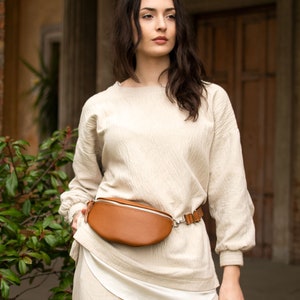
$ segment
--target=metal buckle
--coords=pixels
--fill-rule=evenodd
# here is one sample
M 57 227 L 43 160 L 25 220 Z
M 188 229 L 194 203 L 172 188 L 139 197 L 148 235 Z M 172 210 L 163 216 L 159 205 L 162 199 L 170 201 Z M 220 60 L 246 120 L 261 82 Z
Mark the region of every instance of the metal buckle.
M 175 228 L 179 227 L 180 224 L 186 223 L 185 219 L 184 218 L 183 216 L 181 219 L 179 219 L 175 220 L 177 219 L 173 219 L 173 227 Z

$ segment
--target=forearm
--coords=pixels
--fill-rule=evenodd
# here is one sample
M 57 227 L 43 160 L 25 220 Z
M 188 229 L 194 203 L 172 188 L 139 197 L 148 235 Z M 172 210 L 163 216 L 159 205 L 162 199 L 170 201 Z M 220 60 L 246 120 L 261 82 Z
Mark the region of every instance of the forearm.
M 239 283 L 240 277 L 240 266 L 228 265 L 229 266 L 224 266 L 223 271 L 223 278 L 222 283 Z
M 244 300 L 243 294 L 240 285 L 240 266 L 228 265 L 229 266 L 224 266 L 223 271 L 223 277 L 221 286 L 220 291 L 219 300 Z

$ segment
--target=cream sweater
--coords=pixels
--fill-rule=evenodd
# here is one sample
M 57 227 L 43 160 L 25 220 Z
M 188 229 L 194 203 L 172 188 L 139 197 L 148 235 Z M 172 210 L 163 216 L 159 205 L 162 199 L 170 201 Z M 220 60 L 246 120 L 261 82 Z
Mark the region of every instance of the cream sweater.
M 79 137 L 77 142 L 73 167 L 75 175 L 69 186 L 70 190 L 62 194 L 60 212 L 70 222 L 76 212 L 85 207 L 88 200 L 100 197 L 118 197 L 128 199 L 137 199 L 169 213 L 175 218 L 180 218 L 183 214 L 191 212 L 208 200 L 211 214 L 216 219 L 217 240 L 216 251 L 220 256 L 220 265 L 243 265 L 242 252 L 252 248 L 255 243 L 253 219 L 253 205 L 247 190 L 238 128 L 228 96 L 222 88 L 214 84 L 207 84 L 207 93 L 199 111 L 199 117 L 196 122 L 186 121 L 187 113 L 168 100 L 163 87 L 123 87 L 116 83 L 105 91 L 91 97 L 84 105 L 79 126 Z M 211 255 L 210 245 L 204 222 L 187 226 L 183 224 L 173 230 L 168 238 L 156 245 L 138 248 L 108 243 L 97 236 L 86 223 L 81 226 L 74 237 L 76 241 L 82 245 L 110 266 L 134 278 L 167 287 L 193 291 L 203 291 L 215 288 L 218 284 Z

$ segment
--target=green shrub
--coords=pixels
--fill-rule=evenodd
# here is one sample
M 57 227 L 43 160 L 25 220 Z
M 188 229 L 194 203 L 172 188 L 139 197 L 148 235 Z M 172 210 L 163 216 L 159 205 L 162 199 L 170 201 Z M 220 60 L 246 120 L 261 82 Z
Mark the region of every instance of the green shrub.
M 37 155 L 29 155 L 27 151 L 29 146 L 27 142 L 22 140 L 14 141 L 7 137 L 0 137 L 0 270 L 0 299 L 10 299 L 10 286 L 20 284 L 22 280 L 29 279 L 31 286 L 35 284 L 35 278 L 52 274 L 58 275 L 59 286 L 51 289 L 52 295 L 50 299 L 71 299 L 71 292 L 74 264 L 68 253 L 72 239 L 72 235 L 70 227 L 57 212 L 60 204 L 59 196 L 67 187 L 69 179 L 62 167 L 71 162 L 74 154 L 74 141 L 78 132 L 68 129 L 55 132 L 51 137 L 41 144 Z M 62 267 L 58 272 L 53 269 L 51 263 L 58 258 L 62 258 L 63 262 Z M 19 299 L 19 295 L 12 299 Z

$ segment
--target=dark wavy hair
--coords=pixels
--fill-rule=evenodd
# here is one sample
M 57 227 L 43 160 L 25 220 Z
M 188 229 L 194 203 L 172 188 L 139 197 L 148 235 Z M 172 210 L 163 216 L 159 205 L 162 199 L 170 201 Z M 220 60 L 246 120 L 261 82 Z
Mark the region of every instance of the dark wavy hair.
M 168 69 L 163 71 L 168 73 L 168 82 L 166 88 L 166 95 L 172 102 L 176 101 L 180 109 L 188 111 L 188 119 L 197 120 L 199 108 L 201 104 L 202 97 L 205 92 L 205 85 L 203 81 L 206 76 L 205 70 L 202 63 L 197 55 L 195 46 L 192 41 L 186 13 L 180 0 L 173 0 L 174 5 L 176 12 L 176 42 L 174 47 L 170 54 L 170 65 Z M 113 33 L 114 62 L 113 67 L 114 75 L 118 81 L 122 81 L 130 77 L 139 83 L 139 81 L 135 73 L 136 63 L 135 55 L 137 46 L 142 38 L 141 28 L 139 22 L 139 15 L 141 0 L 118 0 L 115 11 Z M 133 38 L 132 17 L 138 33 L 138 41 L 134 45 Z

